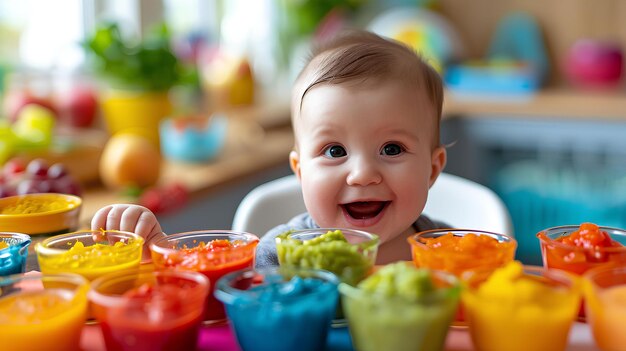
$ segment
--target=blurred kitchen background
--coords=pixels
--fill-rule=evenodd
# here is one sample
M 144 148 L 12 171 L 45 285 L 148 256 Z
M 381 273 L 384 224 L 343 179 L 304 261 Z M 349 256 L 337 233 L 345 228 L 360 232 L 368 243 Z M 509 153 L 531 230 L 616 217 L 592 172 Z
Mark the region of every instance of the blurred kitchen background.
M 423 54 L 444 78 L 447 88 L 441 139 L 450 146 L 447 172 L 475 180 L 495 190 L 509 207 L 520 246 L 517 253 L 528 263 L 539 263 L 540 256 L 534 234 L 547 227 L 591 221 L 606 226 L 626 227 L 626 95 L 623 72 L 626 37 L 626 2 L 619 0 L 590 1 L 584 0 L 171 0 L 0 0 L 0 166 L 0 197 L 29 192 L 52 191 L 84 194 L 86 202 L 113 193 L 115 201 L 136 201 L 159 212 L 166 231 L 229 227 L 237 204 L 250 189 L 263 182 L 289 173 L 287 162 L 290 139 L 278 146 L 277 160 L 238 176 L 230 175 L 227 158 L 276 140 L 271 132 L 289 130 L 288 89 L 312 42 L 326 39 L 346 28 L 364 28 L 404 42 Z M 231 181 L 221 181 L 207 188 L 202 183 L 218 171 Z M 70 180 L 44 170 L 61 163 Z M 194 173 L 198 179 L 180 176 Z

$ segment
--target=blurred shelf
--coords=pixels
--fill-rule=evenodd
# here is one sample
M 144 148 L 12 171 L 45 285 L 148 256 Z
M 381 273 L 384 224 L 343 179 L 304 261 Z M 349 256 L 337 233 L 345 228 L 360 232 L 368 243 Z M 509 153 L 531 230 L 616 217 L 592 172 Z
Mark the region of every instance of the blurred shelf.
M 459 116 L 473 118 L 495 118 L 518 117 L 537 118 L 600 119 L 620 121 L 626 121 L 626 90 L 619 90 L 586 92 L 563 88 L 549 88 L 540 91 L 533 95 L 512 97 L 495 95 L 458 95 L 450 91 L 445 92 L 443 112 L 444 117 Z

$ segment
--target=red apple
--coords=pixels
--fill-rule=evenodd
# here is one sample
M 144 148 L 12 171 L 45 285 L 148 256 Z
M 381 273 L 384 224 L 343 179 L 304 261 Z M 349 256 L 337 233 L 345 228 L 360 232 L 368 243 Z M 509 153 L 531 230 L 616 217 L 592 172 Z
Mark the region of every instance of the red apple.
M 92 89 L 85 87 L 75 87 L 58 95 L 56 100 L 59 110 L 62 122 L 67 125 L 75 127 L 90 127 L 93 123 L 96 117 L 98 110 L 98 101 L 95 93 Z
M 7 92 L 4 101 L 4 112 L 11 123 L 15 122 L 17 120 L 19 113 L 23 107 L 29 104 L 36 104 L 51 110 L 54 115 L 58 117 L 57 109 L 49 99 L 34 95 L 26 90 L 13 90 Z

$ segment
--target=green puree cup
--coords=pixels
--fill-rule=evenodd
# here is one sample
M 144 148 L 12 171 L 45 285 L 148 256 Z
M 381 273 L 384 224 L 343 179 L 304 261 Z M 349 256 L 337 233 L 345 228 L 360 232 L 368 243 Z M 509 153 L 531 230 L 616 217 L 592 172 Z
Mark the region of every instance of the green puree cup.
M 416 268 L 402 262 L 383 267 L 356 287 L 345 284 L 339 284 L 341 300 L 355 349 L 361 351 L 379 351 L 383 350 L 406 351 L 443 351 L 448 331 L 456 313 L 461 289 L 458 279 L 450 273 Z
M 355 285 L 369 275 L 375 263 L 379 242 L 378 236 L 364 231 L 349 229 L 337 229 L 319 228 L 287 232 L 278 236 L 276 240 L 278 259 L 281 266 L 286 266 L 326 270 L 336 274 L 343 283 Z

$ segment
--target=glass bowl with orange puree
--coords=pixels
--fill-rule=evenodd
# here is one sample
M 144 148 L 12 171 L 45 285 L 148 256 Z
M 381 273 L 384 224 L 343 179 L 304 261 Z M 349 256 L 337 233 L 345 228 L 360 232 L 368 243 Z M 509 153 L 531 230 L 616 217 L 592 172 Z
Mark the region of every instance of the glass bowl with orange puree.
M 408 239 L 411 247 L 413 262 L 418 267 L 427 268 L 445 271 L 454 274 L 461 279 L 466 271 L 479 270 L 484 273 L 486 269 L 495 269 L 513 260 L 517 244 L 514 238 L 501 234 L 478 230 L 454 229 L 445 229 L 441 230 L 431 230 L 418 233 Z
M 80 340 L 82 331 L 88 311 L 88 304 L 87 295 L 89 288 L 89 282 L 83 277 L 76 274 L 37 274 L 18 274 L 0 278 L 0 338 L 3 342 L 2 350 L 7 351 L 76 351 L 80 350 Z

